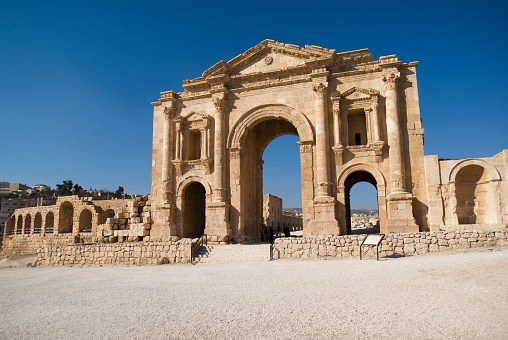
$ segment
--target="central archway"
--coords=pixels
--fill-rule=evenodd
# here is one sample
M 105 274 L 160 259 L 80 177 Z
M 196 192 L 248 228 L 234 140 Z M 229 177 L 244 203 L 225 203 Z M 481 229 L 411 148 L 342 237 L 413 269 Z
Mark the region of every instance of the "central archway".
M 303 211 L 312 211 L 304 207 L 312 207 L 313 201 L 313 189 L 312 146 L 314 142 L 314 134 L 309 121 L 302 113 L 286 105 L 275 104 L 261 106 L 246 112 L 234 127 L 228 139 L 228 147 L 230 151 L 231 203 L 230 217 L 233 239 L 240 242 L 260 242 L 260 227 L 263 223 L 263 152 L 270 142 L 283 135 L 292 135 L 299 136 L 301 169 L 302 193 L 302 205 Z M 313 218 L 304 214 L 303 219 L 304 233 L 308 221 Z

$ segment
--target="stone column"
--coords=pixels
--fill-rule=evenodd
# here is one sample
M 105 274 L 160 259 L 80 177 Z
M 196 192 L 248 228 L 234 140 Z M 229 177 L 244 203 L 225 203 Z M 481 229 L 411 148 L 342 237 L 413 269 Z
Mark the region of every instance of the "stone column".
M 387 232 L 418 232 L 419 228 L 414 219 L 412 203 L 414 198 L 410 193 L 406 192 L 404 167 L 403 158 L 403 147 L 401 133 L 397 87 L 397 81 L 400 76 L 400 72 L 396 69 L 389 69 L 384 71 L 383 81 L 386 100 L 386 109 L 387 139 L 389 150 L 390 190 L 390 194 L 387 199 L 388 203 L 388 223 Z
M 389 153 L 390 185 L 392 195 L 393 193 L 405 193 L 405 182 L 403 158 L 403 149 L 401 139 L 401 130 L 398 106 L 397 83 L 398 78 L 400 78 L 400 73 L 396 70 L 392 70 L 382 77 L 386 100 L 386 118 Z
M 334 133 L 334 146 L 338 147 L 341 143 L 341 135 L 340 137 L 341 131 L 340 108 L 340 102 L 339 100 L 335 100 L 333 104 L 333 113 Z
M 328 131 L 326 122 L 327 114 L 327 100 L 326 96 L 328 92 L 328 83 L 320 83 L 313 86 L 315 102 L 316 126 L 316 136 L 317 170 L 318 197 L 326 197 L 330 196 L 330 189 L 332 184 L 330 181 L 329 160 L 328 153 Z
M 380 140 L 380 130 L 379 113 L 379 109 L 378 100 L 377 96 L 373 96 L 373 103 L 371 107 L 372 111 L 373 133 L 374 131 L 374 142 L 379 142 Z
M 225 120 L 226 102 L 225 93 L 217 93 L 213 99 L 213 103 L 215 108 L 215 139 L 214 162 L 214 201 L 219 202 L 224 202 L 226 189 L 224 172 L 225 168 Z
M 173 102 L 171 105 L 165 108 L 163 113 L 164 115 L 163 138 L 162 157 L 162 180 L 164 195 L 164 203 L 169 204 L 171 200 L 172 193 L 171 186 L 172 179 L 171 172 L 170 160 L 171 156 L 171 125 L 175 110 Z

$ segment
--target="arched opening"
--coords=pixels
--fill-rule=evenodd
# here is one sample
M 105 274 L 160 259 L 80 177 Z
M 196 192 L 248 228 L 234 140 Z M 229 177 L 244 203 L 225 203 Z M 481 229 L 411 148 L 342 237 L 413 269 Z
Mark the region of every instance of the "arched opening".
M 99 224 L 103 224 L 106 223 L 108 218 L 114 218 L 115 216 L 115 211 L 112 209 L 107 209 L 107 210 L 102 212 L 99 216 Z
M 16 234 L 22 234 L 23 226 L 23 219 L 21 215 L 19 215 L 18 218 L 17 223 Z
M 7 221 L 6 225 L 6 229 L 5 234 L 8 235 L 13 235 L 15 232 L 15 217 L 13 214 Z
M 489 189 L 490 179 L 489 175 L 482 166 L 473 164 L 465 166 L 457 172 L 455 179 L 456 181 L 455 192 L 457 203 L 456 211 L 459 224 L 485 224 L 490 223 L 489 218 L 489 211 L 492 204 L 492 196 Z
M 58 232 L 59 234 L 64 233 L 72 233 L 73 227 L 73 205 L 69 202 L 64 202 L 60 207 L 59 217 Z
M 204 234 L 206 219 L 206 191 L 203 185 L 198 182 L 191 182 L 185 189 L 183 193 L 183 203 L 182 210 L 183 220 L 181 233 L 181 237 L 193 238 L 202 236 Z
M 54 231 L 54 215 L 52 212 L 48 212 L 46 215 L 45 222 L 45 234 L 53 233 Z
M 79 222 L 79 231 L 82 232 L 91 232 L 92 230 L 92 214 L 90 210 L 86 209 L 85 209 L 80 213 Z
M 34 234 L 39 234 L 41 233 L 42 225 L 42 216 L 40 212 L 36 213 L 34 220 Z
M 31 232 L 31 215 L 29 214 L 27 214 L 25 218 L 25 223 L 24 234 L 30 234 Z
M 302 236 L 303 230 L 295 230 L 286 222 L 290 218 L 301 218 L 302 199 L 301 176 L 300 148 L 297 143 L 299 140 L 298 136 L 292 135 L 285 135 L 276 138 L 268 144 L 263 153 L 263 171 L 262 175 L 263 183 L 263 222 L 267 227 L 271 226 L 272 222 L 277 222 L 277 227 L 273 233 L 283 233 L 285 228 L 290 228 L 291 236 Z M 279 224 L 282 220 L 281 228 L 279 228 Z
M 377 182 L 373 175 L 366 171 L 360 170 L 352 173 L 347 177 L 344 183 L 346 216 L 347 234 L 374 233 L 379 232 L 379 207 L 377 199 Z M 360 211 L 355 214 L 352 214 L 352 209 L 377 209 L 377 216 L 372 217 L 368 215 L 367 211 L 363 212 Z M 376 192 L 372 191 L 372 186 L 373 186 Z
M 289 135 L 298 136 L 298 131 L 288 120 L 272 118 L 260 122 L 251 127 L 242 140 L 242 146 L 246 153 L 244 157 L 240 157 L 241 177 L 240 175 L 241 187 L 241 198 L 240 203 L 242 213 L 240 217 L 241 226 L 243 227 L 243 237 L 242 241 L 261 241 L 261 234 L 259 231 L 265 220 L 263 214 L 263 185 L 264 167 L 263 156 L 265 149 L 272 141 L 281 136 Z M 303 167 L 300 173 L 297 169 L 292 169 L 290 173 L 296 173 L 301 182 L 304 171 L 310 171 L 312 174 L 312 169 L 303 170 Z M 280 220 L 272 219 L 274 232 L 281 231 Z M 290 174 L 280 173 L 276 176 L 279 178 Z M 276 157 L 283 157 L 286 156 L 278 151 Z M 267 171 L 273 171 L 277 172 L 277 169 L 271 169 Z M 277 211 L 278 214 L 282 215 L 282 211 Z M 310 189 L 312 195 L 312 186 Z

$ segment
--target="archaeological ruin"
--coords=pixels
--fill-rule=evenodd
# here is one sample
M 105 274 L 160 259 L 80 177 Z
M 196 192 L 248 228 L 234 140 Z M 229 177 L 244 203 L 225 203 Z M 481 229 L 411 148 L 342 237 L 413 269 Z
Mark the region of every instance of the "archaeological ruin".
M 260 242 L 259 226 L 263 223 L 263 153 L 268 144 L 281 135 L 299 136 L 301 170 L 303 239 L 315 239 L 325 235 L 337 239 L 351 234 L 349 191 L 358 182 L 370 182 L 377 190 L 380 233 L 402 233 L 421 238 L 422 233 L 456 232 L 461 233 L 473 230 L 506 230 L 508 223 L 508 149 L 488 158 L 452 160 L 441 160 L 435 155 L 425 156 L 416 74 L 418 62 L 402 63 L 396 55 L 381 56 L 377 61 L 367 49 L 338 53 L 334 50 L 315 46 L 302 47 L 266 40 L 229 61 L 221 61 L 204 71 L 201 77 L 183 82 L 184 92 L 165 91 L 153 104 L 152 188 L 149 196 L 132 200 L 117 200 L 115 208 L 74 198 L 60 197 L 56 206 L 19 209 L 6 223 L 3 253 L 13 253 L 38 247 L 84 241 L 89 243 L 168 242 L 197 238 L 206 234 L 210 243 Z M 113 218 L 104 215 L 110 209 L 116 210 Z

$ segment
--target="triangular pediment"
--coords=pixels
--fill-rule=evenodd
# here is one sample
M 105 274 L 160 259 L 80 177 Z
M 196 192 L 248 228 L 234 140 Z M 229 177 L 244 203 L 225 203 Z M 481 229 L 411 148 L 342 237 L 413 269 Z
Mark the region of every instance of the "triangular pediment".
M 208 116 L 205 114 L 203 114 L 195 112 L 192 112 L 190 113 L 184 117 L 185 120 L 190 122 L 201 121 L 206 120 Z
M 379 95 L 379 92 L 371 89 L 365 89 L 354 87 L 350 89 L 339 95 L 343 98 L 350 100 L 360 100 L 367 99 L 365 100 L 372 98 L 373 95 Z
M 325 58 L 332 58 L 336 51 L 315 46 L 306 46 L 303 48 L 296 45 L 279 43 L 272 40 L 264 40 L 264 41 L 227 62 L 221 61 L 210 68 L 203 73 L 203 78 L 226 74 L 233 75 L 240 75 L 253 73 L 266 72 L 281 69 L 281 70 L 302 65 L 310 61 Z

